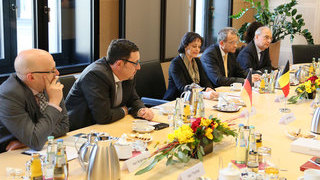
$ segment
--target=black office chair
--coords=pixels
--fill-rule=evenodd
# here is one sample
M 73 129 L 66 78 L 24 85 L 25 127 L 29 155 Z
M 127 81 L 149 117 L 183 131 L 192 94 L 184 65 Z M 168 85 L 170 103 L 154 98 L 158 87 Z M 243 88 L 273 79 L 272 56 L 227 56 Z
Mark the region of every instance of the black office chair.
M 71 75 L 67 75 L 69 76 L 61 76 L 59 79 L 60 83 L 64 85 L 63 92 L 63 96 L 65 100 L 67 96 L 74 83 L 76 80 L 75 76 Z
M 316 61 L 319 57 L 320 59 L 320 45 L 292 45 L 292 52 L 293 60 L 293 64 L 306 63 L 310 63 L 312 62 L 312 58 L 316 58 Z
M 167 102 L 169 101 L 162 100 L 163 97 L 166 90 L 166 89 L 162 68 L 159 60 L 152 60 L 150 61 L 144 61 L 140 64 L 141 68 L 136 74 L 136 90 L 138 94 L 141 98 L 144 103 L 147 107 L 150 107 L 162 104 Z

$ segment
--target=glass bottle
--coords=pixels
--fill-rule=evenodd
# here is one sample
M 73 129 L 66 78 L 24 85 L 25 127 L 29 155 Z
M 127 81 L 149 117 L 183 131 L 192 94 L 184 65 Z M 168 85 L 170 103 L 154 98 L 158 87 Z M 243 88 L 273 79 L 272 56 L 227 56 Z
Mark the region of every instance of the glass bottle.
M 205 117 L 205 107 L 203 97 L 203 95 L 200 91 L 198 94 L 198 101 L 197 110 L 196 117 Z
M 55 160 L 54 175 L 54 180 L 66 180 L 67 178 L 67 173 L 68 175 L 67 168 L 65 158 L 65 154 L 63 146 L 63 141 L 62 139 L 58 139 L 57 142 L 57 152 L 55 156 Z
M 260 133 L 256 133 L 256 145 L 257 149 L 260 147 L 262 147 L 262 134 Z
M 180 125 L 181 127 L 183 123 L 181 111 L 182 111 L 181 108 L 181 98 L 177 98 L 176 101 L 174 113 L 174 129 L 176 129 L 180 127 Z
M 266 85 L 265 87 L 265 77 L 264 76 L 266 75 L 262 75 L 262 76 L 259 89 L 259 93 L 264 93 L 265 89 Z
M 266 156 L 264 160 L 265 162 L 265 166 L 264 170 L 265 174 L 265 179 L 268 180 L 277 180 L 279 177 L 279 170 L 278 166 L 274 163 L 271 157 L 272 156 Z
M 264 77 L 265 87 L 264 91 L 267 92 L 268 91 L 269 83 L 269 77 L 268 70 L 265 70 L 264 74 L 265 76 Z
M 52 136 L 48 136 L 47 154 L 46 159 L 44 166 L 44 178 L 45 180 L 49 180 L 53 179 L 54 164 L 55 158 L 55 154 L 56 152 L 54 142 L 54 137 Z
M 238 164 L 245 164 L 246 160 L 246 143 L 244 135 L 244 131 L 243 129 L 244 125 L 243 124 L 239 124 L 239 128 L 238 133 L 236 144 L 236 153 L 235 162 Z
M 190 123 L 190 117 L 191 115 L 190 106 L 191 105 L 187 104 L 182 105 L 184 106 L 183 111 L 183 119 L 184 123 Z
M 30 168 L 31 176 L 30 174 L 30 179 L 33 180 L 42 180 L 43 178 L 42 168 L 41 164 L 40 155 L 39 153 L 34 153 L 33 152 L 32 157 Z
M 250 126 L 250 132 L 249 141 L 248 156 L 247 163 L 247 167 L 252 170 L 252 171 L 257 173 L 258 171 L 258 167 L 259 163 L 258 162 L 258 157 L 256 145 L 255 130 L 254 126 Z

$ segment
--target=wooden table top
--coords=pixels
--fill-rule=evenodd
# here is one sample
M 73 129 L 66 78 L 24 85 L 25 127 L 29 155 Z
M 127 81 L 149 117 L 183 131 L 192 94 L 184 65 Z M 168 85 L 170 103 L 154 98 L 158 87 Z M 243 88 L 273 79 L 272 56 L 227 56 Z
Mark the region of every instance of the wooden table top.
M 279 112 L 279 108 L 284 106 L 283 102 L 279 103 L 274 101 L 276 97 L 282 94 L 282 90 L 276 90 L 276 94 L 260 94 L 253 91 L 253 105 L 256 110 L 256 114 L 250 117 L 250 124 L 255 126 L 257 131 L 262 132 L 262 141 L 263 145 L 272 148 L 272 158 L 283 171 L 280 171 L 280 177 L 285 177 L 289 180 L 296 179 L 304 174 L 298 168 L 313 156 L 291 152 L 290 147 L 291 140 L 285 134 L 287 128 L 290 127 L 300 128 L 305 131 L 309 131 L 312 118 L 312 114 L 313 110 L 310 106 L 311 100 L 295 105 L 287 105 L 296 118 L 296 120 L 288 125 L 279 125 L 279 119 L 287 114 Z M 214 145 L 214 152 L 204 157 L 203 164 L 206 172 L 205 177 L 209 177 L 212 179 L 216 179 L 218 175 L 219 158 L 222 158 L 224 167 L 226 167 L 229 162 L 235 158 L 235 138 L 226 138 L 221 142 Z M 147 173 L 137 176 L 127 171 L 121 171 L 121 179 L 177 179 L 180 173 L 196 164 L 200 161 L 193 159 L 187 164 L 180 164 L 168 166 L 165 165 L 165 159 L 158 163 L 156 167 Z M 124 133 L 133 133 L 131 125 L 134 118 L 131 116 L 127 116 L 122 119 L 111 124 L 103 125 L 94 125 L 68 133 L 67 136 L 71 136 L 80 132 L 87 133 L 92 130 L 100 132 L 106 132 L 113 136 L 119 137 Z M 24 150 L 15 150 L 17 151 L 8 152 L 0 154 L 0 179 L 6 179 L 6 167 L 25 169 L 25 162 L 32 157 L 20 153 Z M 217 104 L 217 101 L 209 101 L 205 100 L 206 110 L 206 116 L 213 115 L 225 120 L 236 116 L 244 110 L 244 107 L 238 113 L 225 113 L 214 110 L 210 107 Z M 69 179 L 85 179 L 85 173 L 81 168 L 77 159 L 69 161 L 70 175 Z M 173 132 L 171 128 L 166 128 L 162 130 L 152 132 L 153 139 L 148 146 L 149 150 L 153 152 L 155 143 L 165 141 L 169 132 Z M 154 121 L 163 122 L 167 122 L 167 116 L 162 115 L 154 108 L 155 116 Z M 221 87 L 216 91 L 225 92 L 229 90 L 229 87 Z M 244 119 L 238 119 L 234 121 L 237 124 L 246 122 Z M 173 106 L 172 103 L 163 105 L 164 106 Z M 123 160 L 119 164 L 123 166 Z M 293 95 L 294 91 L 289 94 Z

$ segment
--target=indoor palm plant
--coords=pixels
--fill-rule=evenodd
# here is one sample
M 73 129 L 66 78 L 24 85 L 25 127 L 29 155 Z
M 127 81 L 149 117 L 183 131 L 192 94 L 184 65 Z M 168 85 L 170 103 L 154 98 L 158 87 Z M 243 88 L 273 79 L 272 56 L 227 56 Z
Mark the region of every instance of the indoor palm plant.
M 295 35 L 300 35 L 304 36 L 308 44 L 314 44 L 313 39 L 311 34 L 308 30 L 303 28 L 305 24 L 304 20 L 302 17 L 302 15 L 297 13 L 297 9 L 293 7 L 297 4 L 297 0 L 291 0 L 291 2 L 282 4 L 278 6 L 272 11 L 269 10 L 269 0 L 263 0 L 263 2 L 255 0 L 242 0 L 248 2 L 249 6 L 244 9 L 244 7 L 238 14 L 230 16 L 231 18 L 240 19 L 249 9 L 255 9 L 256 13 L 254 16 L 255 20 L 271 28 L 273 37 L 273 43 L 285 38 L 288 34 L 293 41 Z M 238 31 L 241 41 L 243 41 L 245 31 L 249 25 L 249 23 L 244 23 Z

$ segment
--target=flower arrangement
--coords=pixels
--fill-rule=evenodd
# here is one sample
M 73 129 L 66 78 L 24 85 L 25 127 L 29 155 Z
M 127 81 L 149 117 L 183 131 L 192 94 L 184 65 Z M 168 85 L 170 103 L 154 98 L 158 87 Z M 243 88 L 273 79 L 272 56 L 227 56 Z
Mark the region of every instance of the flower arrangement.
M 312 76 L 308 78 L 307 81 L 301 84 L 297 87 L 295 91 L 297 94 L 297 95 L 290 97 L 288 100 L 289 103 L 293 104 L 297 103 L 299 99 L 312 99 L 313 97 L 313 95 L 317 88 L 320 88 L 320 78 L 319 80 L 317 76 Z M 311 96 L 311 97 L 309 96 L 310 94 Z
M 168 136 L 169 143 L 160 148 L 158 148 L 155 152 L 151 154 L 150 158 L 153 158 L 152 162 L 144 168 L 138 171 L 135 175 L 139 175 L 144 173 L 150 170 L 161 160 L 166 157 L 167 159 L 166 165 L 169 165 L 177 163 L 187 163 L 191 157 L 198 158 L 202 161 L 204 154 L 205 156 L 204 147 L 213 142 L 218 142 L 222 140 L 224 135 L 228 136 L 230 135 L 234 137 L 236 136 L 236 131 L 230 128 L 231 124 L 227 122 L 222 122 L 218 119 L 211 116 L 208 118 L 198 118 L 193 121 L 190 125 L 186 124 L 183 125 L 170 134 Z

